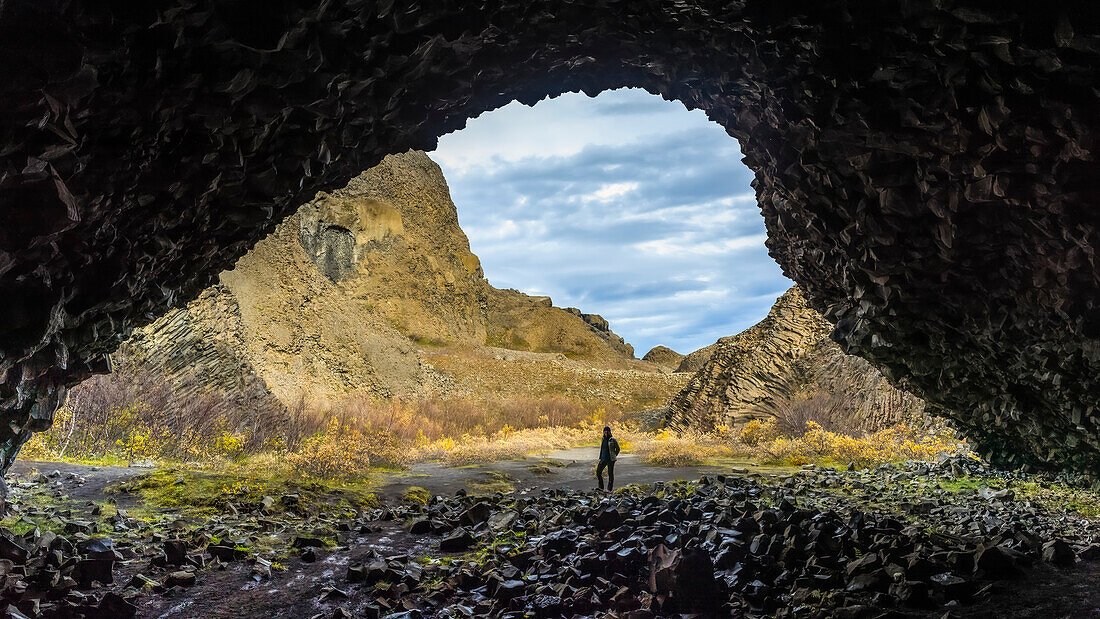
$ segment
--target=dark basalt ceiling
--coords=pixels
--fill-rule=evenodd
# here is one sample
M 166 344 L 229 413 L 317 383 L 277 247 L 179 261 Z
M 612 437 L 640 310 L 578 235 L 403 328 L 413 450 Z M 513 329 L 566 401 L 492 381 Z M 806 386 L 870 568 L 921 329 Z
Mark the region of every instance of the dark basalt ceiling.
M 835 339 L 941 408 L 987 452 L 1007 463 L 1048 463 L 1095 471 L 1100 465 L 1097 403 L 1100 392 L 1100 292 L 1096 266 L 1100 193 L 1098 153 L 1100 37 L 1088 4 L 961 0 L 896 0 L 785 2 L 770 0 L 434 0 L 427 2 L 340 0 L 0 0 L 0 403 L 4 454 L 12 459 L 28 431 L 46 428 L 63 389 L 104 368 L 103 356 L 134 328 L 193 297 L 293 209 L 321 190 L 336 188 L 389 153 L 433 147 L 438 136 L 461 127 L 468 118 L 515 100 L 527 103 L 566 91 L 636 86 L 703 110 L 742 143 L 769 232 L 771 253 L 836 325 Z

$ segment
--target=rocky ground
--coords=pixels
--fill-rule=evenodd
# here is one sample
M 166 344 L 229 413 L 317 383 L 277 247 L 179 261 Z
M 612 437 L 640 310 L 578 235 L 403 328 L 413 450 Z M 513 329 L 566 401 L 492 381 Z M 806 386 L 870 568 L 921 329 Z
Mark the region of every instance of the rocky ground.
M 12 476 L 14 515 L 0 532 L 0 606 L 7 617 L 243 617 L 661 616 L 900 617 L 1100 617 L 1100 523 L 1097 493 L 1073 486 L 1077 481 L 997 473 L 970 459 L 853 471 L 810 467 L 779 473 L 723 468 L 666 470 L 623 461 L 620 482 L 639 482 L 607 495 L 591 490 L 589 452 L 567 452 L 559 456 L 444 471 L 427 465 L 390 478 L 379 490 L 380 504 L 353 508 L 340 490 L 303 491 L 205 507 L 158 507 L 143 503 L 141 490 L 159 477 L 146 470 L 19 462 Z M 183 475 L 168 486 L 194 483 Z

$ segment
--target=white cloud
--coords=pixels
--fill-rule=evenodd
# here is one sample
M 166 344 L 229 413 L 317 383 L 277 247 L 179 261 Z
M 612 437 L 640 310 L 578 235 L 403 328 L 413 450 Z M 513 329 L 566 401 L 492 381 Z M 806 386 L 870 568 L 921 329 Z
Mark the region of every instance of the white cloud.
M 605 93 L 594 99 L 568 94 L 530 108 L 515 103 L 471 121 L 466 130 L 443 137 L 432 157 L 443 167 L 463 225 L 491 283 L 551 297 L 558 306 L 573 306 L 604 315 L 640 355 L 658 343 L 686 353 L 740 331 L 763 318 L 774 299 L 791 285 L 766 252 L 764 225 L 750 183 L 754 175 L 741 164 L 738 144 L 701 114 L 633 89 Z
M 472 231 L 467 235 L 478 240 L 498 240 L 513 236 L 520 230 L 514 221 L 509 219 L 502 222 L 494 228 L 487 230 Z
M 584 197 L 585 200 L 595 200 L 603 202 L 608 202 L 612 200 L 626 195 L 638 189 L 639 183 L 635 182 L 628 182 L 624 183 L 612 183 L 604 185 L 594 192 Z
M 691 301 L 702 301 L 710 299 L 716 299 L 723 298 L 729 295 L 731 291 L 729 288 L 720 288 L 718 289 L 708 289 L 693 291 L 678 292 L 672 295 L 672 299 L 680 302 Z
M 545 99 L 532 108 L 515 101 L 470 120 L 465 129 L 443 136 L 434 155 L 437 162 L 452 171 L 461 173 L 471 168 L 484 167 L 498 168 L 526 158 L 571 157 L 592 145 L 619 145 L 624 138 L 641 143 L 708 121 L 701 110 L 689 111 L 680 103 L 667 102 L 636 89 L 621 89 L 602 93 L 594 99 L 579 93 L 570 93 L 551 99 Z M 536 118 L 550 122 L 531 122 Z M 629 106 L 629 113 L 620 113 Z
M 653 240 L 635 244 L 638 249 L 646 253 L 651 253 L 659 256 L 680 255 L 707 256 L 722 256 L 746 250 L 753 250 L 763 247 L 767 235 L 761 234 L 716 241 L 700 242 L 691 235 L 683 235 L 678 237 Z

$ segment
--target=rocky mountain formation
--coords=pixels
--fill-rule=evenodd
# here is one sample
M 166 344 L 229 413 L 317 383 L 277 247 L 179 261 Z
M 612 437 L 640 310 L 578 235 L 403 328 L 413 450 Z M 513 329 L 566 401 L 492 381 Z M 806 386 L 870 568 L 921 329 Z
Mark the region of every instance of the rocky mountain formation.
M 665 368 L 674 370 L 678 368 L 685 355 L 684 355 L 664 346 L 658 345 L 653 348 L 642 357 L 643 360 L 658 364 Z
M 194 389 L 194 381 L 181 381 L 185 368 L 188 376 L 203 376 L 206 386 L 255 399 L 290 403 L 302 397 L 325 402 L 352 392 L 366 392 L 380 397 L 462 392 L 461 366 L 443 374 L 425 361 L 425 351 L 456 350 L 460 362 L 478 363 L 487 356 L 479 351 L 488 345 L 540 355 L 570 366 L 575 373 L 588 368 L 610 371 L 654 372 L 657 368 L 634 358 L 633 349 L 598 315 L 554 307 L 550 298 L 529 296 L 515 290 L 498 290 L 488 283 L 462 229 L 440 168 L 422 151 L 391 156 L 338 191 L 320 194 L 260 242 L 196 300 L 140 330 L 120 349 L 124 359 L 166 372 L 187 389 Z
M 773 414 L 782 399 L 811 394 L 831 394 L 843 399 L 851 410 L 850 419 L 857 428 L 871 430 L 902 422 L 925 424 L 924 402 L 912 394 L 895 388 L 872 366 L 861 358 L 845 354 L 829 337 L 832 327 L 820 314 L 808 306 L 801 290 L 796 285 L 779 298 L 765 319 L 740 334 L 719 339 L 716 343 L 687 355 L 678 366 L 680 372 L 699 366 L 686 387 L 670 400 L 665 413 L 665 423 L 674 427 L 708 428 L 718 424 L 739 426 L 755 418 L 763 418 Z
M 689 373 L 693 374 L 701 370 L 717 348 L 719 343 L 734 336 L 730 336 L 726 338 L 721 338 L 713 344 L 707 346 L 694 351 L 683 356 L 675 370 L 676 372 Z
M 318 195 L 256 246 L 196 300 L 137 331 L 117 357 L 169 375 L 184 400 L 200 387 L 221 390 L 233 401 L 269 408 L 305 400 L 324 403 L 357 391 L 381 397 L 439 394 L 466 396 L 487 394 L 540 397 L 560 392 L 574 397 L 651 405 L 671 396 L 664 422 L 674 426 L 701 426 L 717 423 L 739 424 L 768 413 L 775 400 L 814 385 L 820 390 L 843 392 L 859 400 L 868 427 L 922 413 L 921 400 L 892 388 L 864 360 L 845 355 L 827 337 L 831 326 L 807 304 L 796 287 L 779 299 L 767 318 L 753 328 L 686 355 L 658 346 L 637 361 L 632 348 L 598 315 L 553 306 L 552 299 L 491 287 L 459 224 L 456 210 L 440 168 L 421 151 L 391 156 L 340 190 Z

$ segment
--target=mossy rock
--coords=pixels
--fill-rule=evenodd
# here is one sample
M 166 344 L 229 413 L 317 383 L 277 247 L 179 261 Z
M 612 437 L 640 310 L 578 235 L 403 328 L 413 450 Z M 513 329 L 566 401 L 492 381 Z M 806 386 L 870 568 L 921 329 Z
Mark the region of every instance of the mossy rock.
M 426 505 L 431 498 L 431 493 L 425 488 L 417 486 L 409 486 L 400 496 L 403 503 Z

